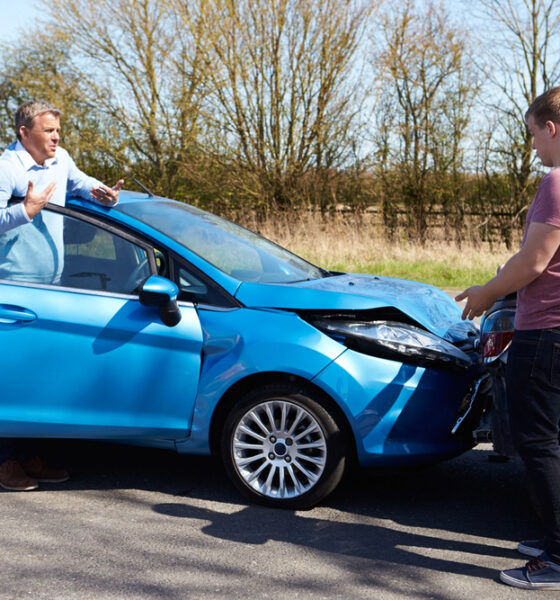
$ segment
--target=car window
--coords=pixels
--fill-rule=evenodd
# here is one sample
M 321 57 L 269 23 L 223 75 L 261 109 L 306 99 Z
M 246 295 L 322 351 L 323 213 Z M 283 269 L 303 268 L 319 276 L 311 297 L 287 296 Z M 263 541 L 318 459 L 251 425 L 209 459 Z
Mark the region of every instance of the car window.
M 217 306 L 231 306 L 232 302 L 227 295 L 220 290 L 212 283 L 204 279 L 203 276 L 195 272 L 194 269 L 178 261 L 174 261 L 175 282 L 179 289 L 179 295 L 177 299 Z
M 68 287 L 130 294 L 135 292 L 140 284 L 150 273 L 147 250 L 105 229 L 69 216 L 44 210 L 29 223 L 13 229 L 0 235 L 0 277 L 10 280 L 57 285 Z

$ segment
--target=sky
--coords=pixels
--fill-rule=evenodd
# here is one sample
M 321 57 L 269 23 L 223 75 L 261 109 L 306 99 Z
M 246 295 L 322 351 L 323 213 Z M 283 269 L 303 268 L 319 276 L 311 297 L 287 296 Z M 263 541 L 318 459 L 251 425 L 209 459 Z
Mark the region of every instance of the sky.
M 35 0 L 0 0 L 0 40 L 4 42 L 8 42 L 16 37 L 18 31 L 25 26 L 26 22 L 32 21 L 40 16 L 41 11 L 37 9 Z

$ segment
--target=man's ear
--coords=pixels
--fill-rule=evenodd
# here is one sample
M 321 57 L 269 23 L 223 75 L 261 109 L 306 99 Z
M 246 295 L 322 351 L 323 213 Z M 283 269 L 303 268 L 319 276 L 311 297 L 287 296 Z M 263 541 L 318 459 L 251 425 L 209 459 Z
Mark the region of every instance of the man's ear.
M 28 130 L 26 126 L 22 125 L 23 126 L 20 126 L 18 131 L 19 135 L 19 139 L 25 139 L 28 135 Z
M 549 120 L 545 123 L 545 127 L 550 135 L 552 137 L 559 136 L 560 134 L 560 124 Z

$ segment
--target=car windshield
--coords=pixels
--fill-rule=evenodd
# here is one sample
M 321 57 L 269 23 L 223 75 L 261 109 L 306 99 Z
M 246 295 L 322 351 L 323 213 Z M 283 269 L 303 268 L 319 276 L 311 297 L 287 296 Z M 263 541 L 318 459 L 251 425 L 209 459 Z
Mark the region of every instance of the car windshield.
M 224 272 L 242 281 L 269 283 L 287 283 L 305 280 L 317 279 L 327 276 L 327 272 L 311 264 L 274 243 L 248 230 L 229 221 L 186 204 L 154 199 L 150 201 L 143 201 L 119 204 L 116 208 L 125 213 L 163 233 L 198 255 Z

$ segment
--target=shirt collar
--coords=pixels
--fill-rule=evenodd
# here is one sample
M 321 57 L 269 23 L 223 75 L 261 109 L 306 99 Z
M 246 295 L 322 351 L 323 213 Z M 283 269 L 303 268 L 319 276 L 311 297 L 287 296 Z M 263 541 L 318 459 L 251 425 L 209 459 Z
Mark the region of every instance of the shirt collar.
M 20 140 L 16 140 L 15 151 L 17 155 L 21 161 L 26 171 L 30 170 L 32 168 L 37 166 L 47 168 L 49 167 L 57 161 L 57 156 L 50 158 L 45 161 L 44 165 L 38 165 L 30 154 L 23 145 Z M 55 153 L 58 154 L 58 147 Z

